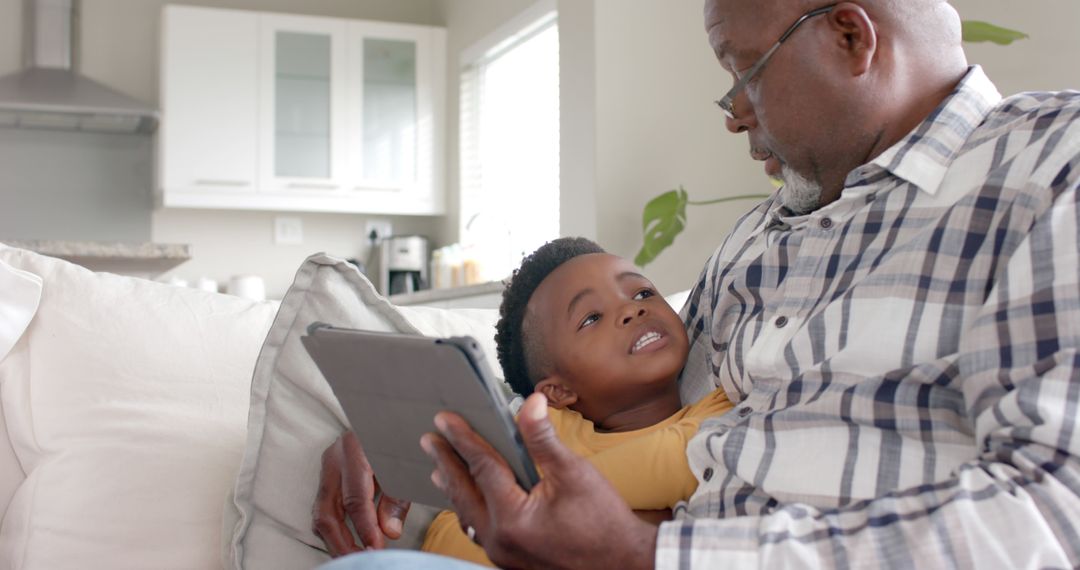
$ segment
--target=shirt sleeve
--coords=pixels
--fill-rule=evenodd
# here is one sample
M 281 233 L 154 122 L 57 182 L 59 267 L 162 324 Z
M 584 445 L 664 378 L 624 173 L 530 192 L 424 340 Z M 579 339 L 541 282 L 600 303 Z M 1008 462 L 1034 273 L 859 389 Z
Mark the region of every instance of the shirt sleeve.
M 442 511 L 433 520 L 426 533 L 425 538 L 420 550 L 426 552 L 448 556 L 483 566 L 494 567 L 493 563 L 488 559 L 484 550 L 470 539 L 461 529 L 460 521 L 453 511 Z
M 1080 567 L 1080 298 L 1080 209 L 1077 204 L 1077 188 L 1052 188 L 1057 195 L 1052 206 L 1039 217 L 1011 256 L 1000 258 L 1005 265 L 997 270 L 994 285 L 972 326 L 962 336 L 953 378 L 963 395 L 967 416 L 976 446 L 971 459 L 944 481 L 894 492 L 840 509 L 822 510 L 795 503 L 783 505 L 765 515 L 720 519 L 689 519 L 664 523 L 659 530 L 656 563 L 657 569 L 747 567 Z

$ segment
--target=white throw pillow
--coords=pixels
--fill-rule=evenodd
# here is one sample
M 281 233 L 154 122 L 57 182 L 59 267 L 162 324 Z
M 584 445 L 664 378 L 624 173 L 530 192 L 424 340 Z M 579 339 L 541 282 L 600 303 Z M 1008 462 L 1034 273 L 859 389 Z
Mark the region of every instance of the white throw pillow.
M 0 259 L 0 362 L 2 362 L 26 329 L 36 312 L 39 304 L 43 282 L 40 277 L 32 273 L 15 268 Z
M 35 314 L 39 304 L 42 286 L 41 279 L 37 275 L 17 269 L 0 260 L 0 361 L 1 363 L 21 337 Z M 0 520 L 1 520 L 13 495 L 26 477 L 12 449 L 3 415 L 3 406 L 0 402 Z
M 108 274 L 96 274 L 73 264 L 0 245 L 0 261 L 43 278 L 43 292 L 37 314 L 20 341 L 0 365 L 0 396 L 11 443 L 26 479 L 17 490 L 0 527 L 0 568 L 212 568 L 221 566 L 221 511 L 237 470 L 244 445 L 250 377 L 259 348 L 275 312 L 275 305 Z
M 318 484 L 321 453 L 346 429 L 347 421 L 331 390 L 299 340 L 309 324 L 319 321 L 339 326 L 369 330 L 443 336 L 471 335 L 481 343 L 490 362 L 495 362 L 494 335 L 497 310 L 449 310 L 429 308 L 396 308 L 376 293 L 369 281 L 350 263 L 321 254 L 308 259 L 298 271 L 293 285 L 286 295 L 257 362 L 252 384 L 247 446 L 235 489 L 234 510 L 226 509 L 226 536 L 232 536 L 225 555 L 231 568 L 272 569 L 312 568 L 329 559 L 323 543 L 312 531 L 312 508 Z M 406 536 L 394 545 L 401 548 L 417 547 L 435 510 L 415 504 L 405 524 Z

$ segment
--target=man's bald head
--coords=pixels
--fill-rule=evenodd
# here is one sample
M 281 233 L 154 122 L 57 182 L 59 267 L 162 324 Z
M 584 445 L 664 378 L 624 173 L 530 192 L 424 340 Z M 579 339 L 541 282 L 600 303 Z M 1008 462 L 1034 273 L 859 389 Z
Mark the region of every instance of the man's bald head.
M 955 47 L 960 45 L 961 39 L 960 20 L 947 0 L 856 0 L 855 4 L 861 6 L 882 28 L 916 42 L 916 45 L 928 48 Z M 820 0 L 705 0 L 705 26 L 707 31 L 733 18 L 733 14 L 740 14 L 738 25 L 760 28 L 769 21 L 792 22 L 801 15 L 829 4 Z
M 933 111 L 957 84 L 968 66 L 961 46 L 960 17 L 945 0 L 855 0 L 830 4 L 827 0 L 705 0 L 705 25 L 711 44 L 721 64 L 735 76 L 748 72 L 796 22 L 800 23 L 749 83 L 731 95 L 727 102 L 734 111 L 725 124 L 730 131 L 748 135 L 753 158 L 765 161 L 766 172 L 790 182 L 800 179 L 806 183 L 801 190 L 797 184 L 786 184 L 780 199 L 787 205 L 800 204 L 803 212 L 830 203 L 840 195 L 848 174 L 903 138 Z M 789 201 L 798 192 L 803 198 Z

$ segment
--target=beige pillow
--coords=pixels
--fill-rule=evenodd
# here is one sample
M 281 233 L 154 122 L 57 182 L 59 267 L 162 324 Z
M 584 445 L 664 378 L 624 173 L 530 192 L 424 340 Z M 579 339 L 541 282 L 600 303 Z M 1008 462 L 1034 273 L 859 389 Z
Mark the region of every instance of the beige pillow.
M 13 451 L 26 477 L 15 493 L 0 528 L 0 568 L 81 568 L 219 568 L 223 504 L 239 467 L 245 436 L 250 377 L 259 348 L 275 312 L 275 305 L 108 274 L 96 274 L 73 264 L 0 245 L 0 261 L 43 278 L 43 291 L 35 318 L 0 367 L 0 402 Z
M 397 308 L 382 298 L 352 264 L 319 254 L 304 262 L 283 302 L 259 357 L 252 382 L 247 447 L 236 484 L 233 508 L 227 508 L 225 525 L 227 566 L 232 568 L 271 569 L 311 568 L 329 559 L 322 541 L 313 534 L 311 510 L 317 489 L 321 454 L 348 425 L 331 390 L 298 340 L 310 323 L 318 321 L 346 327 L 437 336 L 471 335 L 482 344 L 490 361 L 494 362 L 494 325 L 498 313 L 493 310 L 448 310 L 428 308 Z M 405 526 L 406 536 L 395 546 L 404 548 L 417 547 L 435 510 L 414 504 Z
M 39 305 L 42 285 L 39 276 L 15 268 L 0 260 L 0 362 L 2 362 L 22 336 L 34 316 Z M 3 516 L 10 501 L 18 488 L 26 478 L 11 445 L 3 415 L 3 406 L 0 402 L 0 521 Z

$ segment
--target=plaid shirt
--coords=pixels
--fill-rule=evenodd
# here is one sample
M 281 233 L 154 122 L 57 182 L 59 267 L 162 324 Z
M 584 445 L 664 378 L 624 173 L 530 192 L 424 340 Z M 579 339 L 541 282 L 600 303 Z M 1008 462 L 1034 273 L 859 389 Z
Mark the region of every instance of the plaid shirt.
M 745 216 L 708 263 L 682 312 L 693 344 L 682 386 L 685 401 L 721 385 L 737 405 L 733 411 L 705 422 L 688 447 L 689 462 L 700 483 L 697 491 L 659 531 L 657 568 L 798 567 L 1080 567 L 1080 206 L 1080 93 L 1027 93 L 1003 100 L 979 67 L 974 67 L 942 105 L 911 134 L 871 162 L 849 173 L 841 199 L 806 216 L 793 216 L 770 199 Z

